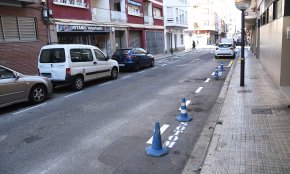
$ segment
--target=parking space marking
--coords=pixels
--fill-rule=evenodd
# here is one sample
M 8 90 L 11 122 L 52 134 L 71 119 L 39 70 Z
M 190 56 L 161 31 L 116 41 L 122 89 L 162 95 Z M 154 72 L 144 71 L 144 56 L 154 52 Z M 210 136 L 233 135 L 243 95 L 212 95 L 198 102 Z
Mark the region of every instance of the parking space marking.
M 84 92 L 82 91 L 78 91 L 80 92 L 76 92 L 72 94 L 70 94 L 66 96 L 65 97 L 65 98 L 78 94 Z
M 108 83 L 104 83 L 97 86 L 104 86 L 109 84 L 113 82 L 106 82 Z
M 12 113 L 15 115 L 29 110 L 42 106 L 46 104 L 47 103 L 43 103 L 38 105 L 22 110 L 18 112 Z
M 199 93 L 203 88 L 204 87 L 199 87 L 195 92 L 195 93 Z
M 130 75 L 126 76 L 121 78 L 121 79 L 125 79 L 130 77 Z
M 186 106 L 188 106 L 191 102 L 191 100 L 186 100 Z M 181 107 L 179 107 L 179 110 L 181 110 Z
M 210 81 L 210 78 L 207 78 L 205 82 L 206 83 Z
M 188 122 L 181 122 L 175 129 L 173 132 L 175 134 L 170 135 L 163 145 L 164 146 L 168 147 L 169 148 L 173 148 L 173 147 L 177 142 L 179 139 L 179 134 L 181 134 L 185 131 L 186 127 L 188 124 Z
M 171 125 L 165 124 L 164 124 L 160 129 L 160 134 L 161 134 Z M 148 144 L 152 144 L 153 139 L 153 135 L 146 143 Z

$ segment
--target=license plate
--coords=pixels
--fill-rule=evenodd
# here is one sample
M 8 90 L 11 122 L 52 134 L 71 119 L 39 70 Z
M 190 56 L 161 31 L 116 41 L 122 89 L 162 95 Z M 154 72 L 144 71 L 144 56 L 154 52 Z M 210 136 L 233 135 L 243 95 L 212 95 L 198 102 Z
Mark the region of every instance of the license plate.
M 125 64 L 119 64 L 119 66 L 125 66 Z

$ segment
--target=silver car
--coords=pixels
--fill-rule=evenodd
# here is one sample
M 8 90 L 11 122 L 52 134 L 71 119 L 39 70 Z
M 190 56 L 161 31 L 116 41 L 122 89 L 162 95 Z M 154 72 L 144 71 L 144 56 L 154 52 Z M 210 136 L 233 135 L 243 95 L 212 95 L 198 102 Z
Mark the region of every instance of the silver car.
M 52 93 L 52 84 L 50 80 L 48 78 L 39 76 L 32 76 L 24 75 L 20 73 L 3 66 L 0 65 L 0 108 L 6 106 L 17 103 L 28 101 L 33 104 L 41 103 L 42 102 L 46 99 L 48 95 Z

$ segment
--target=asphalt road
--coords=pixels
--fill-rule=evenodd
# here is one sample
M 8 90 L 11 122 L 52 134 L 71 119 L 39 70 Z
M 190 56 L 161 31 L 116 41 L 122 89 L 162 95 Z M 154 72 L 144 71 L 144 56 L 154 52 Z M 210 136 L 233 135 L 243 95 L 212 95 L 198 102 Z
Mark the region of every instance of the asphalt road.
M 0 174 L 17 173 L 25 174 L 56 173 L 109 174 L 113 173 L 120 174 L 166 174 L 174 174 L 181 173 L 186 162 L 216 100 L 229 70 L 227 66 L 231 60 L 220 59 L 215 61 L 212 49 L 199 49 L 180 56 L 174 56 L 164 59 L 156 60 L 155 67 L 142 69 L 138 72 L 121 72 L 117 80 L 103 80 L 87 83 L 84 90 L 78 92 L 74 92 L 67 88 L 60 88 L 43 104 L 32 106 L 25 104 L 20 104 L 0 109 Z M 162 140 L 169 150 L 168 154 L 162 157 L 151 157 L 146 154 L 145 147 L 149 146 L 148 141 L 152 136 L 155 122 L 158 121 L 163 130 Z M 188 115 L 192 116 L 193 120 L 187 123 L 180 123 L 174 119 L 180 113 L 179 109 L 182 96 L 188 100 Z M 216 80 L 210 76 L 221 62 L 224 62 L 225 70 L 220 79 Z

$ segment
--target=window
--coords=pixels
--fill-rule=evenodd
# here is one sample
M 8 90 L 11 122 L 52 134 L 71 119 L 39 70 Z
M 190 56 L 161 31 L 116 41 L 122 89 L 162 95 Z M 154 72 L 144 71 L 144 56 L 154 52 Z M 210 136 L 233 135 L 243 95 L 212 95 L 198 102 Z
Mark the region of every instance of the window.
M 94 49 L 94 52 L 97 60 L 100 61 L 105 61 L 108 59 L 106 57 L 100 50 Z
M 93 61 L 93 58 L 92 53 L 90 49 L 72 49 L 70 50 L 71 60 L 73 62 L 86 62 Z
M 162 18 L 161 11 L 161 10 L 157 8 L 153 8 L 153 14 L 154 18 L 160 18 L 158 19 Z
M 116 2 L 118 3 L 114 3 L 114 11 L 121 11 L 121 7 L 120 2 Z
M 0 79 L 6 79 L 15 78 L 15 76 L 13 72 L 9 70 L 2 67 L 0 67 Z
M 282 15 L 282 0 L 277 0 L 277 1 L 273 3 L 273 7 L 274 5 L 273 10 L 274 11 L 273 14 L 274 12 L 273 17 L 274 20 L 280 18 Z
M 7 41 L 24 41 L 37 40 L 36 30 L 35 23 L 35 18 L 27 17 L 16 17 L 4 16 L 0 16 L 0 42 Z
M 180 36 L 181 41 L 181 45 L 183 45 L 184 44 L 183 35 L 182 33 Z
M 65 53 L 63 48 L 56 48 L 54 49 L 44 49 L 41 51 L 40 58 L 40 63 L 60 63 L 65 62 Z
M 140 7 L 139 6 L 131 5 L 133 4 L 128 4 L 128 13 L 129 15 L 142 16 L 140 11 Z

